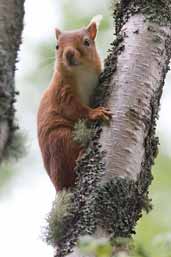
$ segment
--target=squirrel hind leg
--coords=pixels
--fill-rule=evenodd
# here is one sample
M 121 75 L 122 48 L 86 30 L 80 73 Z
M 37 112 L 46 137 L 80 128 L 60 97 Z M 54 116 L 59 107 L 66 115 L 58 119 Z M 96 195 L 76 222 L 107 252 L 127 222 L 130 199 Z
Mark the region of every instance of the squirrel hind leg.
M 63 130 L 59 132 L 55 135 L 53 137 L 53 140 L 50 145 L 51 152 L 50 163 L 50 177 L 54 185 L 57 192 L 62 190 L 63 189 L 67 189 L 74 186 L 75 180 L 75 173 L 74 169 L 76 165 L 76 161 L 80 156 L 80 152 L 81 154 L 83 148 L 73 141 L 72 132 L 70 129 L 63 129 Z M 55 137 L 56 139 L 55 141 L 54 139 Z

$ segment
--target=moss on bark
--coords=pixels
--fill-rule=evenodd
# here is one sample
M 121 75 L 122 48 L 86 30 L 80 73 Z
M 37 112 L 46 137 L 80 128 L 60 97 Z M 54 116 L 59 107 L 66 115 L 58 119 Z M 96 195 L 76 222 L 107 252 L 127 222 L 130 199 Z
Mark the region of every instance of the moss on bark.
M 151 202 L 148 196 L 148 189 L 152 179 L 151 169 L 158 151 L 158 139 L 155 135 L 156 125 L 156 120 L 158 116 L 161 95 L 165 77 L 168 69 L 168 65 L 171 55 L 171 38 L 168 37 L 165 44 L 167 56 L 166 64 L 162 72 L 160 84 L 160 88 L 154 94 L 151 100 L 151 116 L 150 120 L 144 117 L 143 123 L 147 132 L 144 142 L 145 153 L 141 165 L 141 171 L 136 181 L 125 177 L 112 177 L 107 182 L 103 182 L 103 177 L 105 173 L 105 165 L 103 158 L 106 153 L 102 152 L 99 142 L 100 135 L 103 128 L 99 123 L 92 124 L 92 128 L 95 132 L 88 145 L 86 153 L 78 163 L 76 168 L 77 178 L 75 187 L 71 192 L 70 204 L 68 205 L 66 213 L 61 217 L 60 224 L 62 219 L 62 230 L 60 235 L 56 239 L 56 245 L 57 249 L 55 257 L 60 257 L 64 256 L 71 252 L 76 244 L 80 235 L 93 234 L 96 232 L 97 226 L 102 228 L 104 232 L 108 234 L 111 239 L 118 237 L 131 237 L 131 233 L 135 233 L 134 229 L 137 221 L 142 215 L 142 209 L 149 211 L 151 208 Z M 169 1 L 157 1 L 129 0 L 127 1 L 120 1 L 115 10 L 114 15 L 116 26 L 116 38 L 112 44 L 112 48 L 105 62 L 105 68 L 99 79 L 99 84 L 96 90 L 92 105 L 94 106 L 105 105 L 115 84 L 111 83 L 112 77 L 117 70 L 117 62 L 118 56 L 125 50 L 124 39 L 128 35 L 120 33 L 123 26 L 133 14 L 144 14 L 144 22 L 149 21 L 162 25 L 171 26 L 171 13 Z M 157 15 L 162 17 L 163 13 L 163 9 L 167 9 L 164 20 L 157 19 Z M 134 118 L 135 113 L 130 109 L 131 118 Z M 136 29 L 135 33 L 139 34 Z

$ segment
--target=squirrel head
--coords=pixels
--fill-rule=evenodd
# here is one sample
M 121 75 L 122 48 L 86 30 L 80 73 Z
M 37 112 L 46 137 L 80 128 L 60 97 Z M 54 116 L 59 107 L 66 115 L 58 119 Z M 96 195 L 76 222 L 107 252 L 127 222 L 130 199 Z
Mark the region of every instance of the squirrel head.
M 101 64 L 99 56 L 96 49 L 95 40 L 100 22 L 103 16 L 99 15 L 92 19 L 87 27 L 82 28 L 78 30 L 70 31 L 66 31 L 62 32 L 62 31 L 56 28 L 55 31 L 57 41 L 56 50 L 56 57 L 57 61 L 56 65 L 56 69 L 60 71 L 71 75 L 76 74 L 78 70 L 83 69 L 88 69 L 95 70 L 98 75 L 101 71 Z

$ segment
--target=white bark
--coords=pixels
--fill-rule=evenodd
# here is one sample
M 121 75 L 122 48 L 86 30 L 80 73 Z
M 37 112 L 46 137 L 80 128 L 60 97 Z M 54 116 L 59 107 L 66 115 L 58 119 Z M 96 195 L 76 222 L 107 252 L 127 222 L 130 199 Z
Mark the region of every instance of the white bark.
M 113 117 L 110 128 L 106 127 L 103 130 L 101 141 L 104 150 L 107 152 L 106 157 L 106 173 L 104 181 L 112 178 L 112 176 L 127 176 L 132 179 L 136 179 L 141 170 L 141 164 L 144 158 L 145 147 L 144 146 L 144 140 L 147 136 L 148 132 L 148 127 L 146 123 L 151 121 L 152 109 L 150 103 L 156 92 L 161 86 L 161 81 L 163 77 L 163 70 L 166 69 L 168 57 L 166 50 L 166 39 L 171 37 L 171 31 L 169 27 L 162 27 L 159 25 L 148 22 L 144 22 L 145 18 L 142 14 L 138 14 L 131 17 L 121 30 L 121 34 L 124 35 L 124 49 L 118 57 L 117 66 L 117 70 L 114 74 L 111 81 L 112 87 L 113 89 L 108 102 L 108 106 L 113 113 Z
M 116 10 L 116 40 L 113 44 L 114 46 L 107 59 L 105 65 L 105 69 L 100 78 L 100 83 L 95 96 L 95 104 L 107 105 L 113 113 L 113 118 L 109 126 L 102 126 L 102 134 L 99 129 L 91 142 L 87 152 L 76 168 L 77 176 L 76 185 L 72 192 L 71 205 L 67 214 L 62 217 L 60 227 L 63 230 L 56 240 L 57 251 L 55 257 L 61 257 L 66 255 L 73 250 L 80 235 L 89 234 L 93 234 L 97 237 L 105 236 L 110 239 L 116 237 L 129 237 L 133 233 L 137 220 L 141 217 L 142 209 L 150 210 L 150 202 L 148 198 L 148 188 L 152 180 L 151 170 L 157 151 L 158 140 L 155 136 L 156 119 L 159 111 L 159 104 L 171 54 L 171 21 L 170 17 L 171 9 L 169 0 L 161 1 L 153 0 L 153 3 L 146 0 L 120 0 Z M 103 153 L 100 146 L 101 145 L 106 154 L 103 161 Z M 71 256 L 79 256 L 75 251 Z M 100 137 L 100 145 L 98 139 Z

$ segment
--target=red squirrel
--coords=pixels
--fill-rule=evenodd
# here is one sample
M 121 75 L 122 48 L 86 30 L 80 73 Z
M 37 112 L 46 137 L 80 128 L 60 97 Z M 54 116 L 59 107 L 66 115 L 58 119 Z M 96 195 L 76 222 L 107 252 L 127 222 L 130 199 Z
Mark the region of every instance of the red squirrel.
M 38 138 L 41 151 L 45 168 L 56 190 L 59 191 L 63 189 L 67 189 L 74 186 L 75 178 L 75 173 L 74 168 L 76 164 L 76 160 L 81 156 L 83 151 L 82 147 L 73 140 L 73 130 L 75 123 L 82 119 L 94 121 L 99 120 L 109 120 L 112 114 L 109 109 L 103 107 L 99 107 L 92 109 L 89 102 L 95 88 L 98 82 L 98 77 L 101 72 L 101 62 L 95 46 L 95 40 L 99 23 L 102 15 L 98 15 L 92 19 L 88 26 L 75 31 L 65 31 L 63 32 L 58 29 L 55 29 L 57 42 L 56 49 L 56 60 L 52 79 L 48 87 L 45 91 L 41 100 L 38 112 Z

